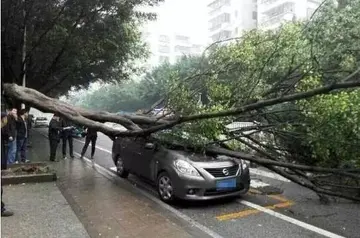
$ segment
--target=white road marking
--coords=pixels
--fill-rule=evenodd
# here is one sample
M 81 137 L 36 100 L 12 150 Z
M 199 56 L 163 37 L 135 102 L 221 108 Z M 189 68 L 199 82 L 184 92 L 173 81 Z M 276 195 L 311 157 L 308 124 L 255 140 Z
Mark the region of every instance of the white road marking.
M 112 152 L 111 151 L 101 147 L 97 146 L 95 147 L 100 150 L 111 154 Z M 85 144 L 85 142 L 78 139 L 74 139 L 74 140 L 83 144 Z
M 259 169 L 251 168 L 250 169 L 250 173 L 253 174 L 274 179 L 281 181 L 287 182 L 291 182 L 291 181 L 283 177 L 282 176 L 275 173 L 264 171 Z
M 269 209 L 263 207 L 253 203 L 247 201 L 241 200 L 237 200 L 237 202 L 247 206 L 258 210 L 275 217 L 303 228 L 319 234 L 330 238 L 346 238 L 344 237 L 336 234 L 317 227 L 301 221 L 287 216 Z
M 255 189 L 257 188 L 270 186 L 271 185 L 258 180 L 253 180 L 253 178 L 250 182 L 250 187 Z

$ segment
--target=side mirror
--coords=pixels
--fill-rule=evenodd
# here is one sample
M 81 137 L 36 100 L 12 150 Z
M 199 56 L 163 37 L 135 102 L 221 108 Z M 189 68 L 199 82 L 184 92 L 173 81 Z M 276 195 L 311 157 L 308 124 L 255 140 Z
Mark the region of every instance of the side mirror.
M 155 149 L 156 145 L 155 147 L 155 144 L 151 143 L 146 143 L 145 146 L 145 148 L 151 150 Z

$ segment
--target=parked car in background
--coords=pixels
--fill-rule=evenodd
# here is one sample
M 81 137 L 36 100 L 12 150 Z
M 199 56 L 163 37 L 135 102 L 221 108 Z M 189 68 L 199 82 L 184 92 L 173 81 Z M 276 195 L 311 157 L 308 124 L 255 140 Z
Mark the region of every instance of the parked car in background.
M 49 125 L 49 120 L 45 117 L 36 117 L 35 121 L 34 122 L 34 127 L 48 127 Z
M 119 176 L 125 178 L 131 173 L 144 178 L 150 181 L 156 185 L 158 193 L 161 199 L 166 202 L 170 202 L 177 198 L 187 200 L 206 200 L 230 197 L 236 197 L 245 194 L 249 190 L 250 184 L 249 166 L 244 161 L 225 156 L 207 155 L 182 150 L 179 148 L 166 146 L 157 142 L 151 136 L 147 139 L 143 138 L 132 138 L 120 137 L 115 139 L 112 150 L 112 156 Z

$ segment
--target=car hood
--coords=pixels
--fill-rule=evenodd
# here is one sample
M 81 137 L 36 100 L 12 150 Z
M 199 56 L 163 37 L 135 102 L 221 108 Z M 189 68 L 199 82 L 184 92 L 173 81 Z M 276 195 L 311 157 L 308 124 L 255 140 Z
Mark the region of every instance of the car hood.
M 196 166 L 197 166 L 204 168 L 223 167 L 229 167 L 240 163 L 237 159 L 231 157 L 225 156 L 219 155 L 221 156 L 212 156 L 204 155 L 196 153 L 183 151 L 173 151 L 174 154 L 176 158 L 185 160 Z

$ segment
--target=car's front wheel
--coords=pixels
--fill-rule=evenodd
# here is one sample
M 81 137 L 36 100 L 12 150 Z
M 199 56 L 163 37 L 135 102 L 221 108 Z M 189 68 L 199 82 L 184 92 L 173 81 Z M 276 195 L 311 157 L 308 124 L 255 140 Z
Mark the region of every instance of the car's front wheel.
M 118 176 L 120 176 L 122 178 L 127 178 L 129 174 L 129 171 L 125 169 L 124 164 L 124 162 L 122 158 L 120 157 L 118 157 L 116 161 L 116 167 Z
M 175 199 L 174 192 L 174 188 L 170 177 L 168 173 L 167 172 L 163 172 L 158 176 L 157 183 L 157 187 L 158 193 L 162 201 L 169 203 L 173 202 Z

